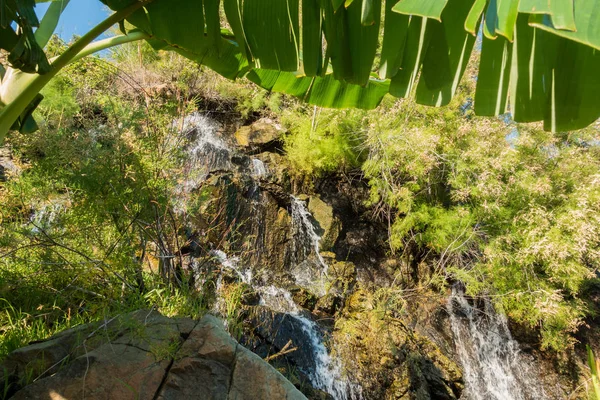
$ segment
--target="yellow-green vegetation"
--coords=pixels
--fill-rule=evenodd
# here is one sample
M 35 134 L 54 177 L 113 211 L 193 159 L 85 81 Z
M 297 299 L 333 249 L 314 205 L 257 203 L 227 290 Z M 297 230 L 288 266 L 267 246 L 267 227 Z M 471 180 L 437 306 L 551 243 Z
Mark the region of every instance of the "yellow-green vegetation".
M 364 140 L 366 131 L 362 119 L 368 114 L 364 111 L 354 110 L 341 111 L 298 106 L 284 111 L 281 120 L 284 125 L 291 133 L 285 137 L 285 145 L 286 157 L 292 165 L 292 175 L 320 175 L 327 172 L 333 172 L 337 170 L 359 167 L 361 159 L 361 144 Z
M 376 111 L 337 111 L 314 108 L 282 96 L 268 94 L 248 84 L 226 81 L 173 53 L 155 52 L 146 45 L 131 44 L 121 47 L 112 64 L 97 58 L 80 60 L 44 90 L 47 100 L 38 110 L 43 129 L 32 134 L 13 133 L 7 141 L 23 171 L 0 186 L 0 293 L 4 331 L 0 356 L 27 342 L 82 322 L 100 319 L 105 314 L 152 306 L 169 315 L 201 315 L 212 301 L 186 281 L 179 252 L 186 244 L 183 217 L 175 213 L 174 189 L 184 177 L 181 166 L 183 138 L 176 138 L 173 121 L 198 108 L 224 107 L 216 110 L 244 120 L 258 113 L 276 117 L 289 132 L 283 140 L 291 176 L 312 178 L 340 172 L 360 174 L 369 185 L 370 205 L 376 216 L 388 222 L 390 254 L 414 269 L 424 264 L 435 271 L 435 285 L 439 287 L 439 277 L 462 280 L 471 295 L 487 294 L 515 321 L 540 331 L 542 347 L 561 350 L 574 344 L 573 334 L 587 317 L 598 313 L 588 294 L 597 289 L 600 235 L 599 182 L 600 151 L 597 127 L 554 135 L 544 132 L 539 125 L 516 125 L 508 118 L 476 119 L 471 108 L 474 80 L 466 80 L 448 107 L 430 108 L 387 97 Z M 230 287 L 226 312 L 235 335 L 240 318 L 240 288 Z M 202 210 L 202 204 L 194 204 L 193 210 Z
M 424 372 L 437 368 L 444 373 L 441 387 L 450 392 L 462 389 L 460 369 L 456 363 L 443 355 L 442 351 L 430 340 L 414 331 L 406 322 L 406 305 L 405 294 L 400 288 L 381 288 L 373 291 L 360 288 L 349 297 L 335 324 L 334 338 L 336 352 L 344 359 L 355 379 L 361 382 L 362 388 L 372 394 L 373 398 L 390 399 L 403 398 L 409 394 L 419 391 Z M 418 295 L 428 295 L 425 291 Z
M 588 364 L 590 368 L 591 376 L 591 382 L 592 390 L 591 388 L 592 398 L 596 400 L 600 399 L 600 378 L 598 372 L 598 367 L 600 363 L 598 359 L 594 355 L 593 351 L 591 349 L 588 344 L 587 348 L 588 356 Z
M 298 172 L 316 175 L 336 171 L 350 172 L 359 168 L 370 186 L 370 202 L 380 217 L 389 222 L 389 250 L 415 267 L 423 261 L 446 276 L 465 281 L 470 295 L 490 294 L 496 305 L 514 320 L 540 332 L 542 347 L 560 351 L 576 343 L 573 335 L 586 317 L 595 315 L 599 311 L 588 295 L 599 283 L 595 274 L 600 262 L 599 202 L 600 132 L 596 126 L 581 131 L 552 134 L 543 131 L 538 124 L 520 125 L 510 121 L 510 117 L 487 119 L 474 117 L 472 109 L 473 80 L 467 79 L 449 106 L 438 109 L 426 108 L 407 101 L 386 100 L 376 111 L 365 113 L 350 111 L 313 113 L 305 109 L 303 124 L 298 123 L 286 141 L 288 158 Z
M 153 307 L 168 315 L 199 316 L 205 312 L 207 299 L 187 283 L 171 260 L 181 256 L 176 252 L 186 241 L 181 231 L 182 220 L 174 214 L 173 190 L 182 173 L 180 167 L 181 149 L 173 141 L 173 122 L 195 106 L 191 94 L 183 89 L 175 95 L 164 99 L 152 94 L 149 103 L 135 82 L 103 60 L 91 58 L 74 64 L 45 90 L 48 101 L 37 111 L 44 122 L 42 130 L 32 134 L 14 133 L 8 141 L 23 172 L 0 185 L 0 284 L 2 339 L 0 343 L 0 357 L 29 342 L 81 323 L 101 319 L 105 315 Z M 167 74 L 166 65 L 181 72 L 179 87 L 194 90 L 191 73 L 186 75 L 177 63 L 169 64 L 161 58 L 162 64 L 155 64 L 154 74 Z
M 217 78 L 215 73 L 198 69 L 196 64 L 171 52 L 156 52 L 142 42 L 118 47 L 111 59 L 87 58 L 70 65 L 43 90 L 46 100 L 36 111 L 41 130 L 28 134 L 13 133 L 6 139 L 15 161 L 23 171 L 0 184 L 0 322 L 1 327 L 0 358 L 29 342 L 42 339 L 69 327 L 142 308 L 154 308 L 168 316 L 182 315 L 197 318 L 204 314 L 213 302 L 214 283 L 208 279 L 202 288 L 181 270 L 182 260 L 179 250 L 188 244 L 183 227 L 188 213 L 202 210 L 203 197 L 198 195 L 183 214 L 176 212 L 176 187 L 185 179 L 181 161 L 186 138 L 177 137 L 177 121 L 198 108 L 224 113 L 229 119 L 246 118 L 259 111 L 268 114 L 279 109 L 282 99 L 248 83 L 235 83 Z M 229 328 L 237 336 L 241 331 L 240 293 L 232 285 L 226 296 Z M 47 51 L 50 55 L 61 52 L 67 46 L 54 36 Z

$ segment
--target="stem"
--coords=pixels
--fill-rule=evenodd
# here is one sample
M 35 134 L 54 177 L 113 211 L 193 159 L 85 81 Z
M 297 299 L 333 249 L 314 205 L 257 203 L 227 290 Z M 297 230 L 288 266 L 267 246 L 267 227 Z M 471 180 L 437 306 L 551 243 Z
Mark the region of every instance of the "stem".
M 109 38 L 94 42 L 88 45 L 79 53 L 68 62 L 72 63 L 81 59 L 87 56 L 106 49 L 108 48 L 127 43 L 151 38 L 151 36 L 141 31 L 133 31 L 135 32 L 130 32 L 126 35 L 122 35 Z
M 43 75 L 35 75 L 23 89 L 21 93 L 0 112 L 0 141 L 1 143 L 11 127 L 28 105 L 50 80 L 55 76 L 95 39 L 107 30 L 113 25 L 124 19 L 140 8 L 152 0 L 143 0 L 135 3 L 121 10 L 116 12 L 100 23 L 74 43 L 52 63 L 50 71 Z

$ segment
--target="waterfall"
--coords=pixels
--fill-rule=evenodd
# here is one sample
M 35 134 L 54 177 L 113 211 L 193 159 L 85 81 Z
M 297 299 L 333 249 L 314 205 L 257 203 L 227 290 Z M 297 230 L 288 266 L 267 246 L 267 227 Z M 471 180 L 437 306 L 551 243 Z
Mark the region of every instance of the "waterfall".
M 191 142 L 187 148 L 188 167 L 195 169 L 204 174 L 214 170 L 226 170 L 231 168 L 231 150 L 225 141 L 218 134 L 220 127 L 217 123 L 206 116 L 196 112 L 185 117 L 181 133 Z
M 224 267 L 235 272 L 243 283 L 249 283 L 260 296 L 259 304 L 265 306 L 274 311 L 285 314 L 294 319 L 301 330 L 302 343 L 293 343 L 297 346 L 309 347 L 315 369 L 303 371 L 308 377 L 313 386 L 328 393 L 336 400 L 355 400 L 362 399 L 361 388 L 358 384 L 350 382 L 343 374 L 340 360 L 331 356 L 324 343 L 325 338 L 318 324 L 307 316 L 307 312 L 302 310 L 295 304 L 289 291 L 272 285 L 264 286 L 252 283 L 252 275 L 250 271 L 242 271 L 237 265 L 237 258 L 228 258 L 224 252 L 214 249 L 211 253 L 220 263 Z M 217 281 L 219 287 L 220 279 Z
M 294 254 L 300 253 L 302 259 L 295 262 L 302 261 L 309 256 L 311 250 L 316 256 L 323 273 L 326 275 L 328 266 L 320 254 L 320 242 L 321 238 L 315 230 L 315 227 L 312 221 L 312 216 L 305 203 L 292 195 L 291 211 L 292 217 L 292 223 L 294 242 Z
M 455 286 L 452 290 L 452 294 L 447 304 L 457 352 L 462 365 L 465 383 L 465 390 L 461 399 L 468 400 L 536 400 L 547 398 L 543 390 L 529 360 L 521 353 L 517 342 L 513 340 L 508 327 L 506 317 L 496 313 L 489 299 L 484 299 L 482 309 L 469 304 L 462 289 Z
M 240 271 L 237 266 L 238 258 L 229 258 L 226 253 L 220 250 L 212 250 L 209 254 L 218 260 L 222 267 L 224 267 L 236 273 L 241 282 L 248 284 L 251 284 L 252 280 L 252 270 L 248 268 L 244 271 Z
M 50 229 L 60 213 L 66 209 L 64 202 L 59 201 L 53 203 L 47 204 L 42 207 L 38 209 L 34 210 L 29 219 L 30 224 L 32 225 L 31 232 L 34 233 L 40 233 L 40 230 L 46 230 Z
M 304 371 L 314 387 L 324 391 L 331 395 L 335 400 L 362 399 L 361 388 L 358 384 L 352 383 L 343 375 L 341 361 L 331 356 L 324 343 L 324 337 L 317 323 L 303 314 L 293 301 L 291 293 L 284 289 L 273 286 L 267 286 L 258 288 L 261 298 L 260 304 L 266 306 L 275 311 L 285 313 L 296 320 L 302 331 L 305 338 L 303 345 L 309 346 L 315 366 L 313 371 Z
M 265 165 L 261 160 L 254 158 L 252 160 L 252 176 L 259 179 L 267 176 L 268 172 L 268 171 Z
M 172 149 L 182 147 L 185 154 L 183 165 L 184 178 L 175 190 L 176 195 L 175 204 L 176 211 L 181 212 L 186 209 L 186 197 L 196 189 L 206 178 L 210 172 L 220 170 L 230 170 L 234 167 L 231 162 L 231 150 L 228 145 L 219 135 L 220 125 L 201 113 L 195 112 L 184 118 L 179 135 L 173 135 L 173 143 L 169 143 Z M 180 128 L 177 120 L 173 125 L 173 129 Z
M 291 195 L 292 239 L 292 272 L 295 278 L 296 283 L 311 290 L 319 296 L 323 296 L 326 292 L 325 288 L 328 266 L 320 253 L 320 235 L 316 232 L 311 213 L 307 208 L 305 202 Z

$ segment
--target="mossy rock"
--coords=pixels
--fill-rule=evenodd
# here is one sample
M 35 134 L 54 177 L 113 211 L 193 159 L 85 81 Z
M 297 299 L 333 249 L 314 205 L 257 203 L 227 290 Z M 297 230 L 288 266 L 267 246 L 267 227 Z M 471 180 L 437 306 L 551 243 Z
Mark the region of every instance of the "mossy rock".
M 315 295 L 304 288 L 300 287 L 295 287 L 290 289 L 294 302 L 304 308 L 311 311 L 315 309 L 318 299 Z
M 333 293 L 327 293 L 326 295 L 321 297 L 317 302 L 315 306 L 315 312 L 321 312 L 330 315 L 334 315 L 342 306 L 343 301 L 341 297 Z
M 330 279 L 334 279 L 346 283 L 350 283 L 354 281 L 356 277 L 356 269 L 355 265 L 351 262 L 343 261 L 334 261 L 329 264 L 328 273 Z
M 14 394 L 15 399 L 63 398 L 74 399 L 151 399 L 208 398 L 289 399 L 299 400 L 307 398 L 278 372 L 258 356 L 240 345 L 224 330 L 222 322 L 214 317 L 206 315 L 199 321 L 183 318 L 166 318 L 155 311 L 141 310 L 112 319 L 101 325 L 94 324 L 68 331 L 40 343 L 14 351 L 2 365 L 10 376 L 5 376 L 4 382 L 18 382 L 24 366 L 40 359 L 40 366 L 55 361 L 55 357 L 61 357 L 56 364 L 61 366 L 40 377 Z M 117 334 L 92 345 L 88 338 L 106 331 Z M 9 388 L 2 388 L 6 394 Z
M 341 221 L 333 214 L 333 208 L 322 200 L 317 196 L 309 196 L 308 209 L 318 224 L 321 231 L 320 249 L 324 251 L 330 250 L 335 245 L 342 227 Z
M 237 144 L 243 147 L 259 147 L 278 140 L 284 132 L 280 126 L 269 119 L 261 119 L 248 126 L 243 126 L 236 131 L 235 136 Z
M 257 155 L 256 158 L 262 161 L 266 166 L 268 170 L 268 179 L 273 182 L 282 187 L 282 189 L 288 192 L 291 190 L 290 177 L 290 167 L 285 157 L 279 154 L 271 152 L 265 152 Z

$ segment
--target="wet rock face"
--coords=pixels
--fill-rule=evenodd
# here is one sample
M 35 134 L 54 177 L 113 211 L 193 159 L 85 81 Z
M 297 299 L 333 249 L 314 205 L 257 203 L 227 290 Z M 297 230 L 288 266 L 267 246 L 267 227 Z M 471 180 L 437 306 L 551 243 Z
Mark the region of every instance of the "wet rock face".
M 206 316 L 200 321 L 167 318 L 155 312 L 142 310 L 99 324 L 87 325 L 64 332 L 46 341 L 14 351 L 3 364 L 5 375 L 2 381 L 14 383 L 8 390 L 14 389 L 28 380 L 39 378 L 15 393 L 13 399 L 85 398 L 90 399 L 160 399 L 164 400 L 188 398 L 233 399 L 306 399 L 303 395 L 277 371 L 256 355 L 235 342 L 223 328 L 221 322 L 214 317 Z
M 306 374 L 315 370 L 315 363 L 314 356 L 309 347 L 303 343 L 306 339 L 302 326 L 297 319 L 287 314 L 273 311 L 265 307 L 262 307 L 256 311 L 255 320 L 256 329 L 254 331 L 255 339 L 253 343 L 249 340 L 248 344 L 255 352 L 265 358 L 283 350 L 290 340 L 293 351 L 286 355 L 286 360 L 294 365 Z
M 310 196 L 308 199 L 308 209 L 311 213 L 319 227 L 321 239 L 320 242 L 320 249 L 323 251 L 329 251 L 335 244 L 341 230 L 341 222 L 338 218 L 334 216 L 333 208 L 322 200 L 319 196 Z
M 195 194 L 197 208 L 190 222 L 190 228 L 197 240 L 209 244 L 227 243 L 233 253 L 240 255 L 244 264 L 260 266 L 258 273 L 282 275 L 289 264 L 290 256 L 290 247 L 291 217 L 285 208 L 281 207 L 278 199 L 266 190 L 262 190 L 247 176 L 226 173 L 210 177 Z
M 386 253 L 389 248 L 387 241 L 387 226 L 384 221 L 379 220 L 374 211 L 366 206 L 369 196 L 368 186 L 359 176 L 354 179 L 335 175 L 331 175 L 319 181 L 315 186 L 318 197 L 334 211 L 334 216 L 339 222 L 340 227 L 337 239 L 331 249 L 345 261 L 350 261 L 356 266 L 358 279 L 364 282 L 370 282 L 380 286 L 393 282 L 393 276 L 378 267 L 386 257 Z

